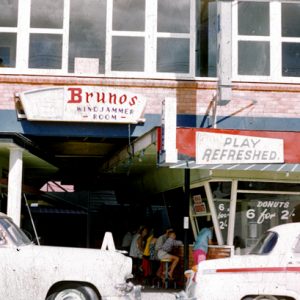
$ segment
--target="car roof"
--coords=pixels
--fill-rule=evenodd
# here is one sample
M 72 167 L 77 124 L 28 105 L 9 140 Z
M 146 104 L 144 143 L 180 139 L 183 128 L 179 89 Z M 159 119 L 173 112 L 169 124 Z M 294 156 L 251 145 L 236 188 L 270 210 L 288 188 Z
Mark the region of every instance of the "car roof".
M 289 232 L 289 233 L 296 232 L 300 233 L 300 222 L 296 222 L 294 223 L 289 223 L 276 226 L 269 229 L 267 230 L 270 231 L 274 231 L 278 233 L 279 234 L 283 234 Z

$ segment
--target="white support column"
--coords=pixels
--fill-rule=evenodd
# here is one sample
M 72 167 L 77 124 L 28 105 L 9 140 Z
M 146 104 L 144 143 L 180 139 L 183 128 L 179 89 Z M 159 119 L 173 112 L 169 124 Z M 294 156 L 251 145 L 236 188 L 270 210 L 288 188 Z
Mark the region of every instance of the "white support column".
M 227 245 L 233 246 L 234 234 L 235 220 L 236 212 L 237 194 L 237 192 L 238 180 L 234 180 L 232 181 L 231 194 L 230 202 L 229 217 L 228 228 L 227 241 Z
M 232 0 L 217 0 L 217 18 L 218 22 L 217 35 L 217 66 L 218 88 L 217 94 L 214 100 L 213 115 L 213 128 L 217 128 L 217 106 L 221 106 L 226 105 L 231 101 L 232 97 Z
M 9 167 L 8 182 L 8 188 L 7 211 L 7 215 L 11 217 L 16 224 L 16 225 L 20 226 L 21 214 L 21 204 L 22 182 L 23 160 L 23 150 L 17 147 L 10 149 Z
M 217 0 L 218 26 L 218 31 L 217 35 L 218 45 L 218 62 L 217 66 L 218 84 L 218 104 L 221 105 L 231 100 L 231 88 L 232 66 L 232 1 L 228 0 Z
M 209 207 L 211 214 L 214 227 L 218 245 L 224 245 L 223 237 L 221 232 L 218 219 L 215 205 L 213 200 L 213 196 L 209 182 L 205 182 L 204 186 L 208 202 Z

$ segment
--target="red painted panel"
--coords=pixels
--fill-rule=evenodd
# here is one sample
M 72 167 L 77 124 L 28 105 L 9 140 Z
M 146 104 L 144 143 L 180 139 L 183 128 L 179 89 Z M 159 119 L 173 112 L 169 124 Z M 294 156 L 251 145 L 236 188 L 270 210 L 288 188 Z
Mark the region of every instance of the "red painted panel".
M 243 130 L 221 129 L 214 129 L 192 128 L 177 128 L 177 145 L 178 153 L 188 156 L 195 159 L 196 153 L 196 132 L 213 132 L 217 133 L 230 134 L 250 136 L 270 138 L 276 138 L 284 140 L 284 153 L 285 163 L 300 163 L 300 132 L 259 131 Z M 158 141 L 160 141 L 160 134 L 158 134 Z

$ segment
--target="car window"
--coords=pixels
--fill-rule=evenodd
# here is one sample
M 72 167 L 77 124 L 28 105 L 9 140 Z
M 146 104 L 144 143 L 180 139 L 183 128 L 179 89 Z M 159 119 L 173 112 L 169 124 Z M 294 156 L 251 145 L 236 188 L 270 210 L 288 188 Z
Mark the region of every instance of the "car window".
M 276 244 L 278 239 L 278 234 L 274 232 L 270 232 L 270 231 L 262 235 L 261 237 L 256 244 L 249 253 L 249 254 L 253 254 L 260 255 L 267 254 L 271 252 Z
M 6 242 L 5 232 L 3 232 L 3 231 L 0 227 L 0 247 L 4 245 L 6 245 L 7 241 Z
M 12 242 L 17 246 L 20 246 L 30 244 L 31 242 L 29 239 L 22 230 L 15 225 L 9 218 L 0 218 L 0 228 L 2 228 L 2 232 L 7 235 Z

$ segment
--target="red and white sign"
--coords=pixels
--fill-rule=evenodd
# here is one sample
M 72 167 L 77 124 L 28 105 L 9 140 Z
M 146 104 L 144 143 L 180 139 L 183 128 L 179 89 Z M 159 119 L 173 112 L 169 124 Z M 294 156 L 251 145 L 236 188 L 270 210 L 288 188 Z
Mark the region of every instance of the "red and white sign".
M 196 132 L 196 164 L 221 164 L 244 163 L 284 163 L 283 139 L 266 138 L 250 136 L 203 132 Z
M 145 98 L 140 95 L 123 90 L 106 87 L 82 86 L 67 86 L 65 87 L 59 87 L 34 90 L 21 93 L 20 96 L 21 102 L 25 112 L 26 118 L 33 121 L 59 121 L 82 122 L 117 123 L 130 123 L 135 124 L 140 122 L 144 122 L 143 115 L 146 104 Z

